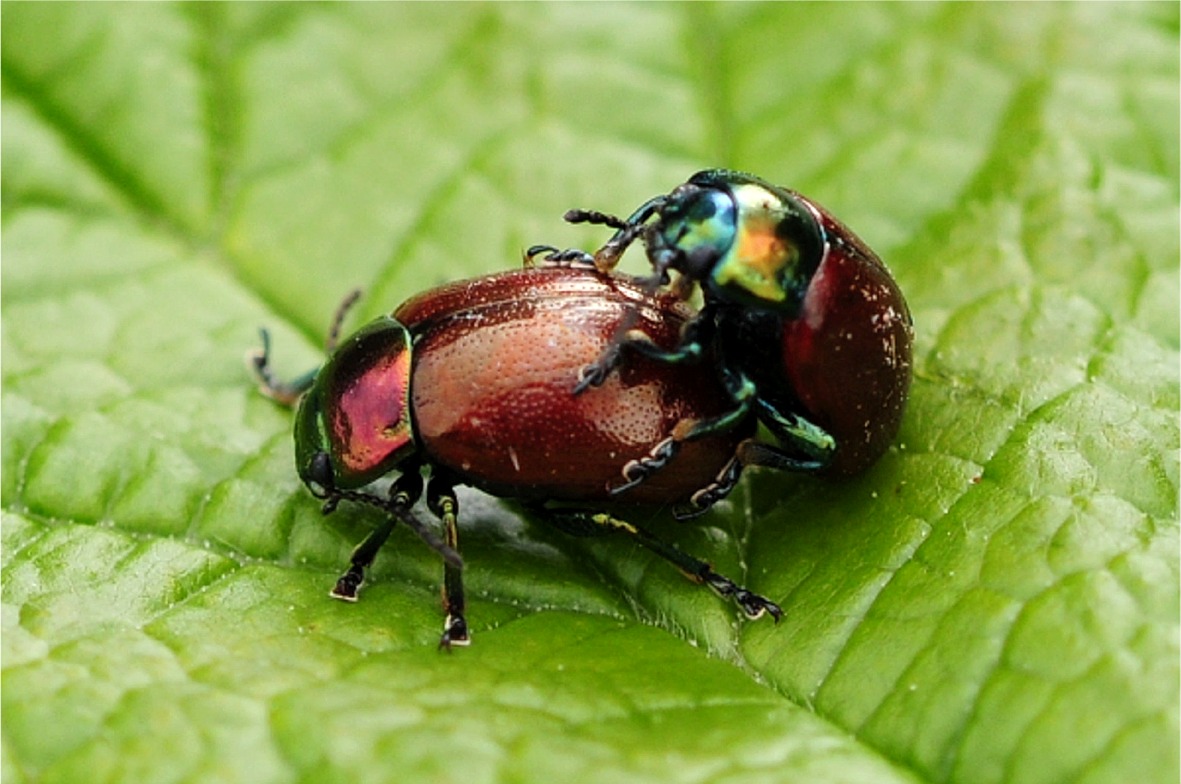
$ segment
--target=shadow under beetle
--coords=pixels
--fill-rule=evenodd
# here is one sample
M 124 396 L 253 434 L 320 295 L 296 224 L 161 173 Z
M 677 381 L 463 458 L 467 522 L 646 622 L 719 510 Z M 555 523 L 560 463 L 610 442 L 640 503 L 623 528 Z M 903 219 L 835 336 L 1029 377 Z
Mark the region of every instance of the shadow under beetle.
M 622 326 L 657 352 L 674 352 L 694 314 L 675 294 L 649 292 L 632 278 L 566 265 L 529 268 L 452 283 L 419 295 L 334 346 L 342 314 L 338 314 L 323 367 L 285 385 L 270 373 L 267 335 L 253 361 L 263 392 L 281 403 L 299 405 L 293 432 L 298 476 L 330 513 L 342 499 L 382 508 L 388 516 L 354 551 L 350 566 L 331 592 L 336 597 L 354 601 L 365 573 L 398 520 L 404 521 L 444 557 L 444 602 L 447 615 L 440 646 L 468 645 L 457 531 L 458 505 L 453 487 L 464 483 L 498 496 L 516 498 L 560 529 L 578 535 L 622 533 L 669 561 L 689 577 L 734 600 L 748 617 L 782 616 L 779 606 L 716 573 L 709 565 L 602 509 L 607 504 L 669 505 L 689 503 L 696 493 L 732 473 L 738 447 L 755 433 L 754 418 L 702 434 L 665 461 L 660 472 L 618 499 L 609 490 L 627 456 L 654 450 L 667 433 L 724 417 L 732 401 L 719 379 L 692 367 L 639 356 L 580 396 L 572 394 L 580 369 L 604 353 Z M 442 542 L 409 512 L 424 491 L 423 470 L 428 470 L 427 506 L 444 524 Z M 391 473 L 397 475 L 385 496 L 369 485 Z
M 903 295 L 882 261 L 860 238 L 818 204 L 801 195 L 744 173 L 716 169 L 699 172 L 669 193 L 649 199 L 625 220 L 599 211 L 571 210 L 565 216 L 569 222 L 602 224 L 617 231 L 595 254 L 538 246 L 532 250 L 553 263 L 587 263 L 608 274 L 635 239 L 642 242 L 653 271 L 646 288 L 652 292 L 669 283 L 669 270 L 682 275 L 669 291 L 685 298 L 699 284 L 705 305 L 686 326 L 680 343 L 670 350 L 625 324 L 595 362 L 583 367 L 577 392 L 605 383 L 616 369 L 626 369 L 633 360 L 623 361 L 623 352 L 672 365 L 710 365 L 727 390 L 730 405 L 719 415 L 670 432 L 654 449 L 625 463 L 626 482 L 612 492 L 628 492 L 659 475 L 688 443 L 726 432 L 755 415 L 779 442 L 771 445 L 753 438 L 742 441 L 724 476 L 692 500 L 703 509 L 731 491 L 745 465 L 847 476 L 866 469 L 886 451 L 900 427 L 912 373 L 912 320 Z

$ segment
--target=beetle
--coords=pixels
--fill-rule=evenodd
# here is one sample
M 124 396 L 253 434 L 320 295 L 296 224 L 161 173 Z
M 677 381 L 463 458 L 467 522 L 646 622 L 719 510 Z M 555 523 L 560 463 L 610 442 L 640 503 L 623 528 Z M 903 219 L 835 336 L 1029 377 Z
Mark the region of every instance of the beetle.
M 707 564 L 602 508 L 612 501 L 648 506 L 681 504 L 728 472 L 739 444 L 754 434 L 755 420 L 706 435 L 689 444 L 656 476 L 620 499 L 608 492 L 624 456 L 654 449 L 667 431 L 718 418 L 731 401 L 719 379 L 702 376 L 695 368 L 638 357 L 584 396 L 570 394 L 579 370 L 606 350 L 623 322 L 653 345 L 672 351 L 694 312 L 670 292 L 649 292 L 633 278 L 569 265 L 545 265 L 456 282 L 425 292 L 365 326 L 332 349 L 324 366 L 286 385 L 270 372 L 268 337 L 252 359 L 263 392 L 281 403 L 299 402 L 294 427 L 296 469 L 303 482 L 330 512 L 342 499 L 368 504 L 388 512 L 385 521 L 355 549 L 349 568 L 333 588 L 332 596 L 353 601 L 369 567 L 397 521 L 404 520 L 444 557 L 444 601 L 447 614 L 441 647 L 469 643 L 458 549 L 456 484 L 470 485 L 497 496 L 515 498 L 563 530 L 578 535 L 622 533 L 666 559 L 692 579 L 735 601 L 748 617 L 781 616 L 780 607 L 717 573 Z M 428 508 L 444 523 L 441 543 L 408 511 L 423 493 L 425 471 Z M 387 475 L 396 476 L 385 497 L 372 485 Z
M 616 368 L 631 364 L 622 360 L 623 350 L 672 365 L 712 363 L 732 402 L 725 414 L 673 431 L 652 450 L 623 464 L 624 482 L 613 489 L 625 493 L 660 473 L 678 451 L 696 439 L 714 436 L 756 415 L 779 443 L 744 439 L 726 474 L 692 499 L 699 511 L 731 491 L 744 467 L 754 465 L 836 476 L 855 475 L 876 461 L 888 449 L 899 429 L 911 382 L 913 325 L 906 299 L 883 262 L 858 236 L 815 201 L 749 174 L 722 169 L 700 171 L 669 193 L 647 200 L 626 219 L 593 210 L 570 210 L 565 217 L 569 222 L 605 225 L 617 231 L 595 254 L 548 249 L 548 263 L 587 263 L 609 274 L 634 240 L 641 240 L 653 271 L 645 286 L 651 291 L 669 283 L 669 270 L 682 275 L 669 291 L 686 298 L 699 285 L 705 305 L 686 326 L 680 343 L 671 351 L 624 325 L 598 359 L 583 368 L 576 392 L 604 383 Z

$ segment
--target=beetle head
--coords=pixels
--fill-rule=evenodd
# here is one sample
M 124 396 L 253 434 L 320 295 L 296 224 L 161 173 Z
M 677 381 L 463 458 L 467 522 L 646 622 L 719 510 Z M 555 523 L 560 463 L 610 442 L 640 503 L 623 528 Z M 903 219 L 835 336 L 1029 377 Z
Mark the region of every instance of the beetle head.
M 707 296 L 716 300 L 795 315 L 826 249 L 823 232 L 813 211 L 796 195 L 746 174 L 724 170 L 709 170 L 699 173 L 671 193 L 649 238 L 649 252 L 656 266 L 673 268 L 702 283 Z
M 382 317 L 358 331 L 339 346 L 318 374 L 311 388 L 300 402 L 295 428 L 296 464 L 300 477 L 315 495 L 328 499 L 339 488 L 356 488 L 368 484 L 393 469 L 416 449 L 410 412 L 411 337 L 407 329 L 393 318 Z

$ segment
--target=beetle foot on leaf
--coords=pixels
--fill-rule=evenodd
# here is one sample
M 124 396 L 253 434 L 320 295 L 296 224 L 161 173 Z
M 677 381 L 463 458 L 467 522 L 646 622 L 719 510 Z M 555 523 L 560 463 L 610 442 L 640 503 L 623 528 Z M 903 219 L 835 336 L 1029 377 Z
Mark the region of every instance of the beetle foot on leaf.
M 775 603 L 759 595 L 744 590 L 734 597 L 748 619 L 755 620 L 768 613 L 776 624 L 781 620 L 783 613 L 781 608 Z
M 334 587 L 330 592 L 330 597 L 350 602 L 357 602 L 359 588 L 363 582 L 363 569 L 353 565 L 345 574 L 340 577 Z
M 469 646 L 471 641 L 466 620 L 462 615 L 454 614 L 448 614 L 444 626 L 444 631 L 439 642 L 439 649 L 450 651 L 453 646 L 464 647 Z
M 736 584 L 727 578 L 711 570 L 698 576 L 721 597 L 734 599 L 748 619 L 755 620 L 769 613 L 777 624 L 783 616 L 782 609 L 775 603 Z

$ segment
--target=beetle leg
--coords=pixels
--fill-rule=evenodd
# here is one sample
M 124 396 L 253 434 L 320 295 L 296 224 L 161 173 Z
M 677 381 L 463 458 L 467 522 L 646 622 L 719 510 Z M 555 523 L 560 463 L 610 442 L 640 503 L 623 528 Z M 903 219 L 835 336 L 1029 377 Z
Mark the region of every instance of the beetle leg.
M 388 516 L 353 550 L 348 570 L 338 580 L 329 595 L 334 598 L 356 603 L 358 592 L 364 581 L 364 570 L 372 565 L 377 553 L 388 539 L 397 521 L 396 517 Z
M 465 616 L 465 602 L 462 578 L 462 568 L 444 562 L 444 578 L 443 599 L 446 616 L 443 633 L 438 646 L 449 651 L 452 646 L 466 646 L 470 644 L 470 635 Z M 453 482 L 446 476 L 434 475 L 429 488 L 427 500 L 428 506 L 444 523 L 444 536 L 447 545 L 456 550 L 458 546 L 458 501 L 454 491 Z
M 792 454 L 776 445 L 760 442 L 753 439 L 744 442 L 738 446 L 739 461 L 745 466 L 758 466 L 798 472 L 814 472 L 824 469 L 831 462 L 835 448 L 835 442 L 825 431 L 819 430 L 823 437 L 813 441 L 794 439 L 790 442 L 791 446 L 798 448 L 802 454 Z
M 702 341 L 692 332 L 713 321 L 712 315 L 704 319 L 701 314 L 688 324 L 681 345 L 673 351 L 662 349 L 641 332 L 633 329 L 638 316 L 633 308 L 622 320 L 607 347 L 594 362 L 580 368 L 578 382 L 573 391 L 576 396 L 592 386 L 600 386 L 620 362 L 622 349 L 627 345 L 643 354 L 659 361 L 674 363 L 697 360 L 702 352 Z M 571 210 L 565 216 L 568 221 L 602 223 L 616 227 L 620 230 L 590 258 L 599 272 L 608 273 L 616 266 L 624 251 L 637 238 L 645 234 L 654 234 L 644 222 L 663 207 L 666 201 L 664 197 L 658 197 L 643 205 L 625 222 L 613 216 L 593 211 Z M 649 246 L 649 255 L 653 268 L 653 275 L 640 279 L 641 288 L 651 297 L 660 287 L 669 283 L 668 259 L 659 259 L 653 255 Z M 687 300 L 692 291 L 692 285 L 686 286 L 683 277 L 673 289 L 677 296 Z
M 622 474 L 626 482 L 620 485 L 609 488 L 609 494 L 614 495 L 619 495 L 639 485 L 650 476 L 660 470 L 679 452 L 681 442 L 673 437 L 669 437 L 658 443 L 646 457 L 630 460 L 622 467 Z
M 673 512 L 675 518 L 682 521 L 694 518 L 703 514 L 719 501 L 727 497 L 737 484 L 746 465 L 736 452 L 735 456 L 730 459 L 710 484 L 695 492 L 690 498 L 687 504 L 674 507 Z
M 733 600 L 749 619 L 756 619 L 766 614 L 771 615 L 777 623 L 782 616 L 782 610 L 777 604 L 762 596 L 752 592 L 713 570 L 709 564 L 664 541 L 642 528 L 605 513 L 598 513 L 542 508 L 541 512 L 555 526 L 568 533 L 584 536 L 613 533 L 626 535 L 674 565 L 692 581 L 709 587 L 722 597 Z
M 641 332 L 633 330 L 625 334 L 619 345 L 656 361 L 668 364 L 689 364 L 699 362 L 704 353 L 704 347 L 707 341 L 705 334 L 712 332 L 712 321 L 695 318 L 686 325 L 681 343 L 675 348 L 670 350 L 662 348 Z
M 743 445 L 747 454 L 744 460 L 747 465 L 761 465 L 781 469 L 801 471 L 816 471 L 824 468 L 832 461 L 837 447 L 836 440 L 829 432 L 819 425 L 793 412 L 782 413 L 776 408 L 759 400 L 759 417 L 778 440 L 784 444 L 789 451 L 764 443 L 752 442 Z
M 679 451 L 682 443 L 730 430 L 750 415 L 757 393 L 754 384 L 744 377 L 726 376 L 731 382 L 731 394 L 736 404 L 732 410 L 715 418 L 706 420 L 682 420 L 675 426 L 671 435 L 654 446 L 649 455 L 628 461 L 621 469 L 626 483 L 609 489 L 611 495 L 618 495 L 638 485 L 668 464 Z M 707 492 L 717 482 L 702 489 Z M 732 483 L 724 492 L 732 488 Z M 713 500 L 721 500 L 719 496 Z
M 578 368 L 578 380 L 572 391 L 572 395 L 577 396 L 589 388 L 601 386 L 619 364 L 621 356 L 621 349 L 628 341 L 620 342 L 613 341 L 593 362 Z
M 672 350 L 662 348 L 641 331 L 633 329 L 635 314 L 629 314 L 621 324 L 622 329 L 595 361 L 579 369 L 578 381 L 573 390 L 574 395 L 580 394 L 590 387 L 601 385 L 619 365 L 625 348 L 656 361 L 671 364 L 698 363 L 704 354 L 706 344 L 712 339 L 714 324 L 713 313 L 707 305 L 695 318 L 686 324 L 680 344 Z
M 547 267 L 565 267 L 594 269 L 594 258 L 591 254 L 576 248 L 560 250 L 554 246 L 541 244 L 532 246 L 525 251 L 523 258 L 524 266 L 528 268 L 536 266 L 536 257 L 545 254 L 541 260 L 542 264 Z
M 400 516 L 395 516 L 392 509 L 390 513 L 375 530 L 368 535 L 353 551 L 348 569 L 338 580 L 329 595 L 345 601 L 355 602 L 360 588 L 364 581 L 364 573 L 373 563 L 379 550 L 388 539 Z M 422 480 L 417 469 L 402 474 L 390 489 L 390 504 L 408 511 L 422 494 Z M 384 509 L 384 503 L 374 497 L 373 502 Z M 365 500 L 354 498 L 350 500 Z
M 820 447 L 813 442 L 806 443 L 812 449 L 802 449 L 808 456 L 793 455 L 777 446 L 752 439 L 745 440 L 737 447 L 735 455 L 719 473 L 712 483 L 694 493 L 687 504 L 674 509 L 674 516 L 679 520 L 691 519 L 702 514 L 719 501 L 729 495 L 736 485 L 744 469 L 749 466 L 764 467 L 796 472 L 813 473 L 826 467 L 831 460 L 832 450 L 823 451 L 825 443 L 831 443 L 831 439 L 827 442 L 821 441 Z

